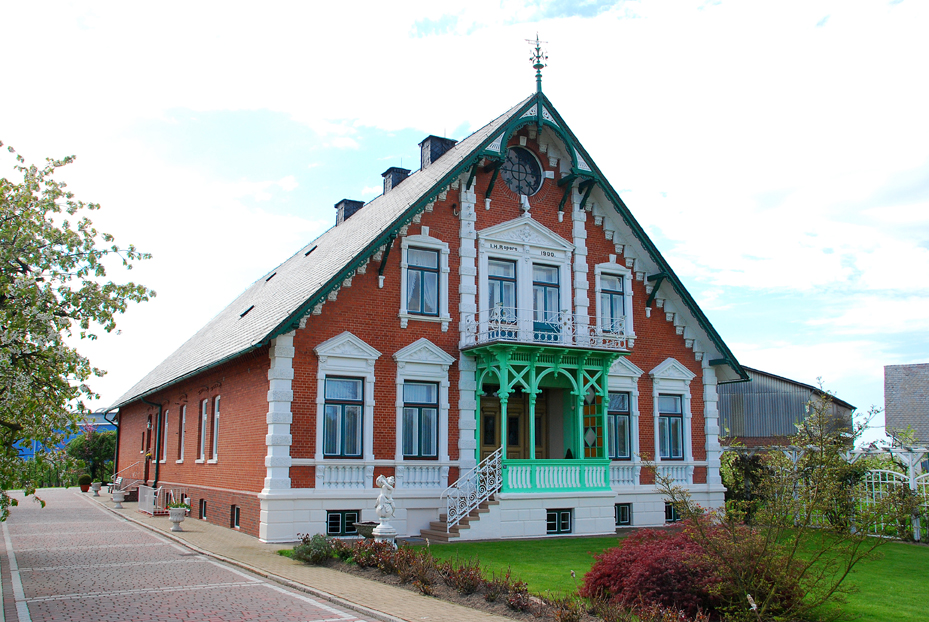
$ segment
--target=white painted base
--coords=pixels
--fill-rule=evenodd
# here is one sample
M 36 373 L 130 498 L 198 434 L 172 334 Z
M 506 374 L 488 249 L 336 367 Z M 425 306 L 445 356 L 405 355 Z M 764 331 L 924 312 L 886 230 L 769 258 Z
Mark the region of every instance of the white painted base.
M 615 533 L 614 505 L 618 503 L 632 503 L 632 527 L 652 527 L 665 525 L 665 500 L 661 493 L 649 487 L 640 487 L 636 492 L 544 493 L 531 494 L 513 493 L 498 495 L 499 504 L 492 506 L 467 528 L 460 531 L 460 540 L 488 540 L 514 538 L 553 537 L 546 533 L 546 511 L 552 509 L 572 509 L 574 513 L 573 535 L 601 535 Z M 259 495 L 261 506 L 259 537 L 263 542 L 295 542 L 300 534 L 326 534 L 326 512 L 340 510 L 361 510 L 361 521 L 377 521 L 374 509 L 379 489 L 368 490 L 320 491 L 313 489 L 297 489 Z M 391 522 L 399 537 L 416 537 L 445 511 L 440 490 L 398 491 L 393 492 L 397 507 Z M 697 485 L 691 489 L 692 500 L 705 507 L 720 507 L 723 502 L 723 488 Z

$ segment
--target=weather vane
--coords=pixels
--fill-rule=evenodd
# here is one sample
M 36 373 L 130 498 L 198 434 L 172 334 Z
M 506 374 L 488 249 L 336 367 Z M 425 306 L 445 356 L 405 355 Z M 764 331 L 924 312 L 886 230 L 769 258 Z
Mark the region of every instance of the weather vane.
M 548 65 L 544 62 L 548 60 L 547 54 L 541 49 L 541 44 L 546 44 L 548 42 L 540 41 L 537 34 L 535 40 L 526 40 L 530 45 L 534 45 L 534 51 L 530 57 L 530 59 L 533 63 L 533 67 L 536 71 L 536 76 L 537 92 L 541 93 L 542 89 L 541 84 L 542 75 L 541 70 Z

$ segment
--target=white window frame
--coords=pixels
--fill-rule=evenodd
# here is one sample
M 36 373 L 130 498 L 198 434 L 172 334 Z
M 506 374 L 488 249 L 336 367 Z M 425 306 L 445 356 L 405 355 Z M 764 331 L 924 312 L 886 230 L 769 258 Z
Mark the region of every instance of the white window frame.
M 198 457 L 195 463 L 204 463 L 205 461 L 206 440 L 208 427 L 208 411 L 209 399 L 206 398 L 200 401 L 200 424 L 198 429 L 199 433 L 199 437 L 198 441 L 199 447 Z
M 218 395 L 212 399 L 212 415 L 211 419 L 212 423 L 211 444 L 211 459 L 207 461 L 210 464 L 218 462 L 218 432 L 220 420 L 220 396 Z
M 158 461 L 163 464 L 167 462 L 167 441 L 168 419 L 170 411 L 169 409 L 165 409 L 162 417 L 161 428 L 161 443 L 159 460 Z
M 456 359 L 424 337 L 392 355 L 397 364 L 396 428 L 398 432 L 396 440 L 395 458 L 399 463 L 404 461 L 402 442 L 403 406 L 403 386 L 405 382 L 425 382 L 438 384 L 438 446 L 437 457 L 439 463 L 447 463 L 449 459 L 448 447 L 449 395 L 450 382 L 448 378 L 448 370 Z M 431 460 L 410 459 L 409 464 L 435 463 Z
M 669 357 L 649 373 L 652 379 L 654 438 L 653 442 L 654 462 L 683 463 L 690 463 L 693 459 L 693 444 L 691 402 L 690 381 L 697 376 L 675 359 Z M 683 424 L 682 429 L 683 459 L 661 459 L 660 455 L 659 408 L 658 400 L 660 394 L 671 395 L 679 395 L 682 399 L 682 412 Z
M 478 232 L 478 305 L 480 332 L 486 332 L 489 318 L 489 277 L 488 263 L 491 258 L 516 262 L 516 303 L 520 334 L 526 336 L 525 341 L 530 341 L 533 333 L 533 264 L 557 267 L 559 271 L 559 312 L 575 313 L 572 298 L 574 293 L 572 273 L 572 260 L 574 245 L 526 215 Z
M 634 276 L 632 271 L 624 266 L 616 263 L 616 255 L 610 254 L 608 263 L 596 264 L 595 269 L 596 325 L 601 334 L 604 329 L 602 322 L 601 295 L 602 290 L 601 275 L 605 274 L 623 278 L 623 287 L 625 322 L 625 331 L 627 338 L 635 339 L 633 320 L 633 290 Z
M 184 443 L 186 431 L 186 404 L 181 404 L 179 411 L 179 435 L 178 458 L 175 462 L 178 464 L 184 463 Z
M 358 464 L 359 458 L 325 458 L 323 452 L 323 430 L 325 401 L 325 380 L 327 376 L 363 379 L 364 401 L 363 412 L 362 458 L 365 462 L 374 460 L 373 448 L 375 372 L 375 363 L 381 353 L 350 332 L 346 331 L 318 345 L 314 350 L 318 357 L 317 375 L 316 420 L 316 436 L 315 459 L 317 464 L 326 465 L 341 460 Z M 322 470 L 317 468 L 317 478 Z
M 449 245 L 441 240 L 429 235 L 429 228 L 424 226 L 421 234 L 405 236 L 401 242 L 401 274 L 400 291 L 401 295 L 399 316 L 401 328 L 407 328 L 409 320 L 413 320 L 429 322 L 441 322 L 442 332 L 447 332 L 451 319 L 448 302 L 449 288 Z M 438 316 L 415 314 L 409 312 L 407 306 L 408 251 L 411 247 L 434 251 L 438 253 L 439 288 L 438 297 L 439 311 Z
M 640 415 L 639 408 L 639 398 L 638 379 L 644 372 L 625 357 L 620 357 L 611 366 L 608 376 L 608 392 L 624 392 L 630 394 L 630 460 L 614 460 L 619 464 L 640 464 L 639 431 L 640 427 L 639 420 Z M 611 448 L 607 447 L 607 456 Z

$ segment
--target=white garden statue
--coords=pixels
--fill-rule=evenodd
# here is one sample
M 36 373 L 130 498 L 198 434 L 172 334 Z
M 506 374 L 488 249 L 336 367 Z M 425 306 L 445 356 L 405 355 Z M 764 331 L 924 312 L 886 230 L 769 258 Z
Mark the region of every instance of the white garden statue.
M 376 503 L 375 511 L 380 523 L 373 531 L 376 541 L 383 541 L 390 542 L 394 547 L 397 533 L 396 529 L 388 522 L 394 517 L 396 507 L 392 496 L 395 485 L 395 478 L 392 476 L 386 477 L 380 474 L 376 481 L 381 490 Z

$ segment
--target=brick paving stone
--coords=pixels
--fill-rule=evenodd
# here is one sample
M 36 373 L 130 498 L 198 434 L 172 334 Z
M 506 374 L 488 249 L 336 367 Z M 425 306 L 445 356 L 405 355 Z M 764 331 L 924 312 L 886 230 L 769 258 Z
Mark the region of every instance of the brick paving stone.
M 29 622 L 166 622 L 170 621 L 209 622 L 257 621 L 263 622 L 362 621 L 375 618 L 281 587 L 253 574 L 222 563 L 94 505 L 72 491 L 48 490 L 39 493 L 49 502 L 45 511 L 29 503 L 21 503 L 2 527 L 4 543 L 0 546 L 0 576 L 3 582 L 3 618 L 8 621 Z

